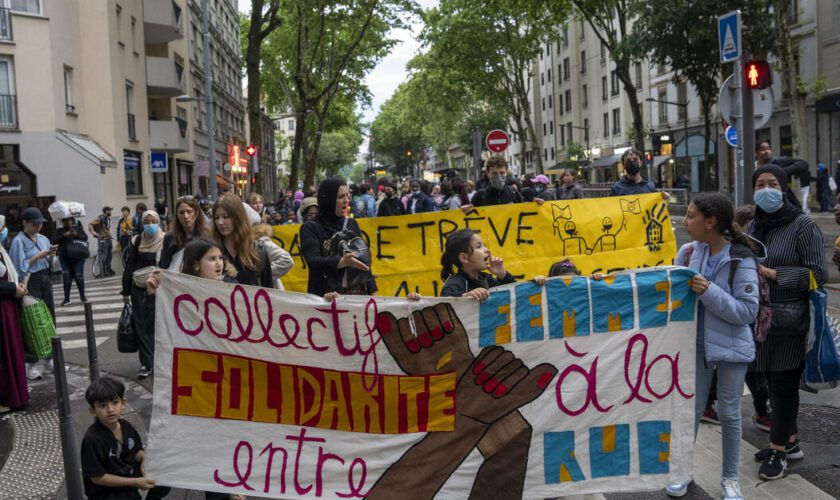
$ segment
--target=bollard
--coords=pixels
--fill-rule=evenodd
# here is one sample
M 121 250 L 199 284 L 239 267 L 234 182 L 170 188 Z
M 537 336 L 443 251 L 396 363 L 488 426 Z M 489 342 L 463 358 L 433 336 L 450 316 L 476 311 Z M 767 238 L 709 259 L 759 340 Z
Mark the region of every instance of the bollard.
M 89 367 L 90 380 L 94 381 L 100 377 L 97 349 L 93 320 L 92 305 L 89 303 L 84 303 L 84 309 L 85 321 Z
M 76 431 L 71 412 L 62 345 L 59 337 L 53 337 L 51 341 L 53 352 L 53 360 L 56 392 L 58 405 L 59 427 L 61 438 L 67 497 L 73 499 L 84 499 L 84 493 L 79 450 L 76 443 Z

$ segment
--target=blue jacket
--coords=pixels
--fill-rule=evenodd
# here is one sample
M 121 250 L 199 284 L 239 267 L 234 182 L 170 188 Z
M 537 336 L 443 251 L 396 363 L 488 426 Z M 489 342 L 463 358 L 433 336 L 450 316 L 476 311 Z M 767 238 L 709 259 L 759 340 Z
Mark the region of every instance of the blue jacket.
M 752 330 L 750 324 L 755 321 L 759 306 L 759 290 L 757 270 L 757 263 L 763 260 L 764 249 L 760 242 L 755 241 L 763 255 L 757 257 L 750 248 L 735 241 L 730 245 L 728 254 L 721 259 L 713 272 L 709 287 L 703 294 L 698 297 L 704 307 L 703 324 L 705 359 L 709 362 L 721 361 L 743 363 L 751 362 L 755 356 L 755 347 Z M 709 256 L 709 248 L 707 244 L 695 241 L 682 246 L 675 261 L 679 266 L 684 264 L 686 248 L 693 245 L 694 249 L 687 267 L 702 274 Z M 729 278 L 733 259 L 739 261 L 730 289 Z

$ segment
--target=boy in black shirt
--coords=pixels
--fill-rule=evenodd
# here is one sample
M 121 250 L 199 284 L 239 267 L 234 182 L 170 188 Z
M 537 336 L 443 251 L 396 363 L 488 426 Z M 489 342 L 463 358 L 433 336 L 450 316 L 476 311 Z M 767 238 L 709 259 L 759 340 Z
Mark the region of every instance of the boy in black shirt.
M 98 499 L 116 500 L 141 498 L 138 489 L 150 490 L 146 498 L 154 500 L 162 498 L 169 492 L 169 488 L 155 487 L 154 481 L 145 477 L 143 468 L 144 452 L 140 436 L 130 423 L 120 418 L 125 402 L 125 386 L 117 380 L 107 377 L 102 377 L 91 383 L 85 393 L 86 399 L 90 406 L 90 412 L 97 418 L 86 433 L 81 445 L 81 458 L 85 492 L 89 500 Z

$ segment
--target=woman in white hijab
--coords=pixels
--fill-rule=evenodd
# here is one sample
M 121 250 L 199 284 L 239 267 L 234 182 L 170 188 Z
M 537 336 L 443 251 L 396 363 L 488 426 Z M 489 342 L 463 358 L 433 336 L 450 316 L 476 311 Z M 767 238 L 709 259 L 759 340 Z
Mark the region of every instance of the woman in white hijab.
M 23 339 L 19 316 L 19 308 L 16 300 L 27 294 L 26 286 L 18 282 L 18 276 L 10 258 L 2 244 L 8 234 L 8 229 L 5 224 L 5 216 L 0 215 L 0 414 L 19 409 L 25 408 L 29 402 Z

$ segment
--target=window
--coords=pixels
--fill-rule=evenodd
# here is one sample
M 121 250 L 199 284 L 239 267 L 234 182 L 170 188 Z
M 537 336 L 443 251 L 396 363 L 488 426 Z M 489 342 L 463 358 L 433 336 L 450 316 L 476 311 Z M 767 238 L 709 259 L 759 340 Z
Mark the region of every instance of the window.
M 603 129 L 604 137 L 607 138 L 610 136 L 609 125 L 609 114 L 604 112 L 603 117 Z
M 125 85 L 126 95 L 126 104 L 127 118 L 128 136 L 129 140 L 136 140 L 136 118 L 133 112 L 134 106 L 134 84 L 127 80 Z
M 636 87 L 637 91 L 641 91 L 643 89 L 642 68 L 641 63 L 636 63 L 635 68 L 636 80 L 635 78 L 636 83 Z
M 14 0 L 10 2 L 10 10 L 14 11 L 23 12 L 31 14 L 36 14 L 40 15 L 42 13 L 41 8 L 41 0 Z M 3 3 L 8 5 L 8 2 L 3 2 Z
M 589 119 L 587 118 L 585 119 L 584 120 L 584 142 L 588 144 L 589 142 Z
M 137 51 L 136 36 L 136 18 L 132 16 L 130 22 L 131 34 L 130 32 L 131 38 L 131 46 L 132 50 L 135 54 L 139 52 Z
M 566 131 L 568 136 L 567 138 L 567 142 L 571 144 L 572 142 L 573 144 L 573 131 L 574 129 L 572 125 L 572 122 L 567 122 L 566 127 Z
M 611 72 L 611 96 L 615 96 L 619 94 L 619 80 L 616 69 Z
M 581 51 L 580 56 L 580 73 L 585 75 L 586 71 L 586 51 Z
M 545 111 L 546 107 L 545 102 L 545 98 L 542 98 L 541 101 L 541 105 L 542 111 Z
M 288 123 L 288 130 L 290 131 L 295 130 L 295 121 L 294 119 L 290 119 Z
M 541 85 L 545 85 L 545 77 L 544 73 L 541 72 L 540 75 L 541 81 Z
M 121 6 L 117 4 L 116 7 L 116 21 L 117 43 L 124 47 L 124 43 L 122 42 L 121 27 L 122 21 L 121 14 L 121 10 L 122 10 Z
M 547 161 L 548 159 L 548 152 L 547 148 L 544 148 L 544 161 Z
M 560 126 L 559 124 L 559 135 L 561 143 L 561 146 L 565 146 L 566 142 L 565 137 L 565 126 L 561 124 Z
M 608 97 L 607 77 L 605 76 L 603 77 L 602 78 L 602 100 L 606 101 Z
M 555 149 L 553 145 L 550 149 L 550 154 L 551 160 L 554 160 L 555 158 Z
M 563 44 L 564 48 L 568 47 L 568 38 L 569 40 L 568 26 L 564 26 L 562 30 Z
M 551 68 L 548 68 L 546 72 L 547 81 L 550 82 L 551 82 Z
M 662 102 L 658 102 L 658 121 L 660 124 L 664 124 L 668 122 L 668 105 Z M 658 89 L 658 100 L 663 101 L 667 100 L 667 90 L 664 86 Z
M 563 70 L 564 80 L 569 80 L 570 76 L 570 61 L 568 57 L 564 58 L 563 65 Z
M 4 56 L 0 58 L 0 128 L 8 129 L 9 128 L 15 129 L 18 125 L 17 120 L 17 105 L 15 92 L 13 60 L 9 57 Z
M 546 136 L 547 134 L 547 127 L 545 123 L 542 124 L 543 128 L 543 135 Z
M 565 92 L 565 110 L 567 111 L 571 111 L 572 104 L 571 101 L 571 91 L 572 90 L 568 89 Z
M 677 102 L 681 104 L 687 103 L 687 83 L 684 81 L 678 85 Z M 687 106 L 680 105 L 678 108 L 678 119 L 682 121 L 686 119 Z
M 548 100 L 548 107 L 551 109 L 553 106 L 553 95 L 549 95 Z
M 72 113 L 75 109 L 73 102 L 73 84 L 73 68 L 68 66 L 64 66 L 64 84 L 65 102 L 65 106 L 66 112 Z
M 581 100 L 582 108 L 586 109 L 587 107 L 588 109 L 588 86 L 584 84 L 581 88 Z
M 657 63 L 657 71 L 659 75 L 664 74 L 668 72 L 668 67 L 665 63 L 664 61 Z
M 550 56 L 551 49 L 551 45 L 547 43 L 546 44 L 545 49 L 546 55 Z
M 615 109 L 612 111 L 613 127 L 613 132 L 612 130 L 613 135 L 617 135 L 621 133 L 620 110 L 621 109 Z
M 554 133 L 554 124 L 553 120 L 549 122 L 549 132 L 553 137 Z
M 791 125 L 779 126 L 779 130 L 780 148 L 781 156 L 791 156 L 793 152 L 792 147 L 792 140 Z
M 563 114 L 563 95 L 561 94 L 559 95 L 558 96 L 558 109 L 561 115 Z
M 124 162 L 125 178 L 126 196 L 135 196 L 143 194 L 142 177 L 142 165 L 140 153 L 132 151 L 124 150 Z
M 585 25 L 583 20 L 582 19 L 578 21 L 579 39 L 580 40 L 584 40 L 585 38 Z
M 600 61 L 603 65 L 606 61 L 607 48 L 605 43 L 601 41 L 600 48 Z
M 539 57 L 540 60 L 543 60 L 545 52 L 545 50 L 543 49 L 541 49 Z

